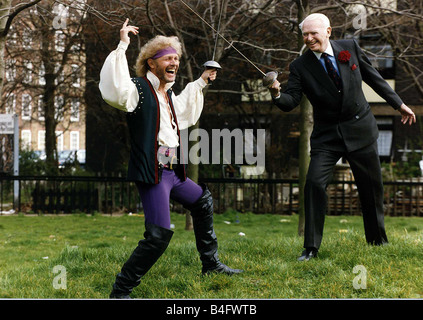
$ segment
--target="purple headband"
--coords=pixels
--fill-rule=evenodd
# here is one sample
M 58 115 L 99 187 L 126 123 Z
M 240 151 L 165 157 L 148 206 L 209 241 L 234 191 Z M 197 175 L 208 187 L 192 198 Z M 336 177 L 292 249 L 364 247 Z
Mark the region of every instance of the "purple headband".
M 156 53 L 152 58 L 152 59 L 156 59 L 168 54 L 177 54 L 177 52 L 175 48 L 169 46 L 156 52 Z

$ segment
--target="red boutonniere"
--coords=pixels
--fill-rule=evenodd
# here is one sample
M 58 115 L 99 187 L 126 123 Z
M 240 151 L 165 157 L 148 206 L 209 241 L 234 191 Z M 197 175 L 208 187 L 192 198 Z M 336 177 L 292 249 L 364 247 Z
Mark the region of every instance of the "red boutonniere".
M 349 51 L 345 50 L 343 51 L 341 51 L 338 56 L 338 61 L 340 61 L 342 63 L 348 63 L 351 57 L 351 53 L 350 55 Z

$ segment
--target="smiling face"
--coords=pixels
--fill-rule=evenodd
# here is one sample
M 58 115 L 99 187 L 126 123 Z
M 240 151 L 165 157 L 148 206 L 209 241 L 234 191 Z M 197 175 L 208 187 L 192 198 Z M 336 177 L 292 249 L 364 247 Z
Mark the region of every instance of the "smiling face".
M 175 81 L 177 72 L 179 68 L 179 58 L 177 54 L 168 54 L 156 59 L 148 59 L 148 63 L 151 71 L 158 77 L 162 85 L 168 83 Z
M 326 27 L 322 21 L 318 19 L 312 19 L 314 20 L 305 21 L 302 27 L 302 32 L 304 44 L 311 50 L 317 52 L 324 52 L 328 46 L 331 33 L 331 27 Z

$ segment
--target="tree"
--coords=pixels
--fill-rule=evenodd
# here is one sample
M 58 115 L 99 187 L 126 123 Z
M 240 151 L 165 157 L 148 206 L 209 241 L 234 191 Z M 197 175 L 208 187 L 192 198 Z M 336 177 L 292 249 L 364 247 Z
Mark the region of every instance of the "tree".
M 6 90 L 14 95 L 21 94 L 23 103 L 22 113 L 27 112 L 26 117 L 31 121 L 37 121 L 45 125 L 45 146 L 48 174 L 57 174 L 57 160 L 56 131 L 59 124 L 64 131 L 71 127 L 73 119 L 83 116 L 81 99 L 84 87 L 83 78 L 85 59 L 81 53 L 83 49 L 81 37 L 82 22 L 84 17 L 80 12 L 80 8 L 76 9 L 69 6 L 77 5 L 81 2 L 68 0 L 65 6 L 53 0 L 35 1 L 35 5 L 28 11 L 19 15 L 16 20 L 18 24 L 12 31 L 6 47 L 6 51 L 9 61 L 13 61 L 13 67 L 16 71 L 16 76 L 8 79 Z M 33 107 L 25 111 L 25 107 L 30 105 Z
M 17 4 L 12 6 L 12 0 L 2 0 L 0 3 L 0 105 L 4 104 L 3 93 L 5 70 L 5 59 L 4 55 L 5 51 L 6 41 L 8 35 L 13 21 L 18 14 L 27 9 L 37 4 L 42 0 L 37 0 L 30 2 L 22 4 Z M 12 152 L 11 141 L 10 137 L 4 136 L 0 141 L 0 146 L 5 153 L 0 161 L 2 164 L 2 170 L 9 171 L 12 164 Z M 6 142 L 10 139 L 10 143 Z
M 4 58 L 4 51 L 6 42 L 6 38 L 9 33 L 12 23 L 16 16 L 21 12 L 35 5 L 42 0 L 36 0 L 26 3 L 20 4 L 16 4 L 12 7 L 12 0 L 2 0 L 0 3 L 0 91 L 1 93 L 3 88 L 4 82 L 5 67 Z

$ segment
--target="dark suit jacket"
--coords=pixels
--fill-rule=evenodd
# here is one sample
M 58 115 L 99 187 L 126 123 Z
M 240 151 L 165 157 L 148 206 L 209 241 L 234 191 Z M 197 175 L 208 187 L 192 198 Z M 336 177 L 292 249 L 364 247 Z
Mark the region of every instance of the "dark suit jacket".
M 369 60 L 359 47 L 355 40 L 330 40 L 336 59 L 341 51 L 347 50 L 351 55 L 350 60 L 345 63 L 337 61 L 343 85 L 342 93 L 338 91 L 321 64 L 311 50 L 307 50 L 304 54 L 290 64 L 290 73 L 287 86 L 285 90 L 278 99 L 273 99 L 274 104 L 284 111 L 290 111 L 299 105 L 303 93 L 307 96 L 313 107 L 314 127 L 311 139 L 311 148 L 331 150 L 335 145 L 334 140 L 339 141 L 339 136 L 343 139 L 348 151 L 354 151 L 369 145 L 375 141 L 378 137 L 377 123 L 362 90 L 362 81 L 366 82 L 370 87 L 390 104 L 394 109 L 398 109 L 402 104 L 402 100 L 372 66 Z

